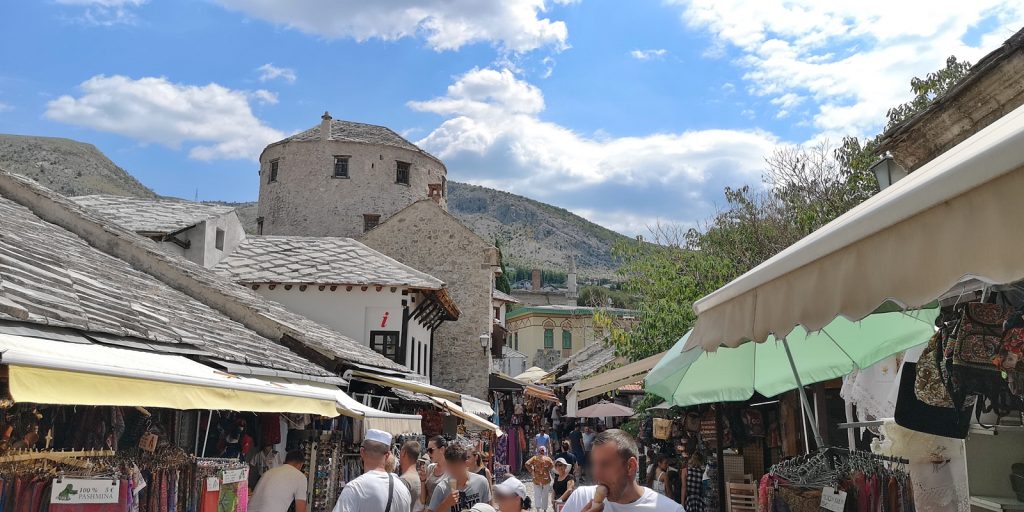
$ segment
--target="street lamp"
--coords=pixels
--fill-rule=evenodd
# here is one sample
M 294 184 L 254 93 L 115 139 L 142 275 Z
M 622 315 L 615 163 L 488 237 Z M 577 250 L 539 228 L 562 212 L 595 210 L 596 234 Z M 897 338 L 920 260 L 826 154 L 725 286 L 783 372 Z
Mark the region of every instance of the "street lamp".
M 909 173 L 901 166 L 897 164 L 890 153 L 886 152 L 879 161 L 873 164 L 870 169 L 875 176 L 881 190 L 885 189 L 889 186 L 903 178 Z
M 479 339 L 481 347 L 481 348 L 486 350 L 489 346 L 491 338 L 489 333 L 484 333 L 479 336 Z

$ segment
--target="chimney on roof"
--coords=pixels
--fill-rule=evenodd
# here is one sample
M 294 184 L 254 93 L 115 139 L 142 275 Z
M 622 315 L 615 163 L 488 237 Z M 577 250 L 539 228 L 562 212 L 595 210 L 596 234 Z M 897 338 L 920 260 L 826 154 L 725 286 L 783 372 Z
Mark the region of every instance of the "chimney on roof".
M 326 141 L 331 139 L 331 125 L 332 117 L 326 110 L 321 118 L 320 133 L 322 140 Z
M 539 269 L 535 269 L 532 271 L 531 282 L 531 289 L 534 291 L 540 291 L 542 284 L 541 272 Z

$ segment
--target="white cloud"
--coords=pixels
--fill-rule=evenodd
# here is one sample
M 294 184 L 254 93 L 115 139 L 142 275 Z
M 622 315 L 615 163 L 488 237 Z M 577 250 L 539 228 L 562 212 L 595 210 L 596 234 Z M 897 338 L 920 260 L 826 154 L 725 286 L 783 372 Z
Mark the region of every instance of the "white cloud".
M 508 70 L 474 69 L 459 77 L 440 98 L 408 103 L 411 108 L 444 116 L 445 121 L 417 143 L 445 160 L 453 177 L 520 193 L 586 214 L 593 219 L 615 217 L 633 227 L 627 232 L 646 232 L 645 226 L 633 224 L 660 217 L 683 222 L 699 221 L 709 215 L 724 186 L 758 182 L 764 156 L 779 142 L 773 135 L 758 130 L 703 130 L 615 137 L 607 134 L 589 137 L 540 118 L 545 106 L 542 90 L 520 79 Z M 631 217 L 611 212 L 630 209 Z
M 645 61 L 664 57 L 667 53 L 667 49 L 646 49 L 642 50 L 638 49 L 630 51 L 630 55 L 635 59 Z
M 290 68 L 278 67 L 275 66 L 271 63 L 267 63 L 256 69 L 260 72 L 259 81 L 264 82 L 280 78 L 284 81 L 290 84 L 295 82 L 297 80 L 297 76 L 294 70 Z
M 271 128 L 254 116 L 249 101 L 276 102 L 276 95 L 262 90 L 253 92 L 230 89 L 214 83 L 202 86 L 173 83 L 162 77 L 146 77 L 135 79 L 118 75 L 110 76 L 98 75 L 80 83 L 81 96 L 64 95 L 47 103 L 46 117 L 57 121 L 121 135 L 146 143 L 155 143 L 176 149 L 190 143 L 189 156 L 201 160 L 228 159 L 255 159 L 266 144 L 285 137 L 283 133 Z
M 811 121 L 818 130 L 836 136 L 848 134 L 871 135 L 883 126 L 887 109 L 910 99 L 909 80 L 940 68 L 950 54 L 973 62 L 1002 43 L 1024 23 L 1024 1 L 982 0 L 971 2 L 948 0 L 901 2 L 866 0 L 858 2 L 824 2 L 813 0 L 768 0 L 752 2 L 737 0 L 669 0 L 682 6 L 684 22 L 712 34 L 712 54 L 724 47 L 736 48 L 752 93 L 771 98 L 781 118 L 791 114 L 801 98 L 811 100 L 817 108 L 810 108 Z
M 286 2 L 275 0 L 216 0 L 219 4 L 259 19 L 329 38 L 352 38 L 358 41 L 377 39 L 389 41 L 409 37 L 423 37 L 431 48 L 440 51 L 457 49 L 465 45 L 478 42 L 492 42 L 509 51 L 524 52 L 549 46 L 559 49 L 566 48 L 567 30 L 564 22 L 541 17 L 546 10 L 547 0 L 506 0 L 494 1 L 464 0 L 399 0 L 377 1 L 349 0 L 293 0 Z
M 134 10 L 149 1 L 147 0 L 55 0 L 59 4 L 83 9 L 71 20 L 89 25 L 102 26 L 125 25 L 135 24 L 137 20 Z
M 6 103 L 2 102 L 0 102 L 0 112 L 5 112 L 10 111 L 14 109 L 14 107 Z

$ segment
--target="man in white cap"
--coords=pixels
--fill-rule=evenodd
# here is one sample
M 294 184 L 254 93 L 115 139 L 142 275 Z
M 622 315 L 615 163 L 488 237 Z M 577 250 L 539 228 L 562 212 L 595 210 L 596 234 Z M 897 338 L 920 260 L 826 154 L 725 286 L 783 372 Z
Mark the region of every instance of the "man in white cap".
M 493 490 L 495 498 L 494 502 L 497 506 L 500 512 L 520 512 L 526 510 L 531 510 L 533 505 L 530 498 L 528 497 L 526 487 L 519 479 L 510 476 L 500 483 L 495 485 Z
M 333 512 L 405 512 L 411 509 L 412 499 L 408 490 L 400 481 L 398 477 L 388 472 L 388 467 L 392 437 L 389 433 L 371 428 L 367 433 L 360 449 L 360 454 L 364 469 L 364 474 L 348 483 L 342 492 Z

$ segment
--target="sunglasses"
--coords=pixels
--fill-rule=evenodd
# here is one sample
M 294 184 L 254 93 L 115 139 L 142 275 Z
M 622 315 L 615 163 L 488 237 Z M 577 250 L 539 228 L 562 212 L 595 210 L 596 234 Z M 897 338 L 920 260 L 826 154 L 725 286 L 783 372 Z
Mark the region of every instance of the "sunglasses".
M 432 454 L 436 449 L 436 448 L 429 447 L 427 450 L 428 455 L 429 454 Z

